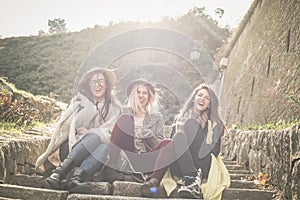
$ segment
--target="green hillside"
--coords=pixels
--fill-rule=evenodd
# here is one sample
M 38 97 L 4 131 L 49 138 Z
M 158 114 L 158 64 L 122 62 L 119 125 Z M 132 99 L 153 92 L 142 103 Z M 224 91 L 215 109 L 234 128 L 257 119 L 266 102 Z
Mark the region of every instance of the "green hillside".
M 96 26 L 91 29 L 86 29 L 78 32 L 62 34 L 27 37 L 8 38 L 0 40 L 0 75 L 7 77 L 9 82 L 13 83 L 18 88 L 35 94 L 48 95 L 51 91 L 60 96 L 62 100 L 66 101 L 70 100 L 71 90 L 76 73 L 80 65 L 89 53 L 93 50 L 95 46 L 114 35 L 125 31 L 143 27 L 156 27 L 172 29 L 187 35 L 204 44 L 206 49 L 213 55 L 218 47 L 221 46 L 221 42 L 227 37 L 229 31 L 220 29 L 213 21 L 208 19 L 209 17 L 204 14 L 194 14 L 191 12 L 177 19 L 165 19 L 158 23 L 135 23 L 131 22 L 114 24 L 107 26 Z
M 89 28 L 78 32 L 27 37 L 20 37 L 0 39 L 0 76 L 6 77 L 8 82 L 12 83 L 19 89 L 26 91 L 35 95 L 41 95 L 48 96 L 51 92 L 57 95 L 57 100 L 68 103 L 74 93 L 74 82 L 79 69 L 83 61 L 96 46 L 102 42 L 113 36 L 126 31 L 146 27 L 153 27 L 173 30 L 183 34 L 199 42 L 212 57 L 216 53 L 216 49 L 220 47 L 229 34 L 228 29 L 221 29 L 209 16 L 204 13 L 202 8 L 195 8 L 177 19 L 172 19 L 166 18 L 156 23 L 149 23 L 127 22 L 102 26 L 97 25 L 93 28 Z M 185 76 L 193 76 L 193 73 L 183 67 L 185 66 L 177 63 L 176 59 L 171 59 L 167 56 L 163 54 L 157 54 L 154 52 L 145 52 L 129 55 L 127 59 L 122 61 L 122 66 L 129 67 L 136 66 L 140 59 L 147 57 L 148 62 L 167 64 L 173 62 L 173 66 L 177 66 L 177 70 L 184 71 Z M 116 70 L 117 76 L 120 77 L 123 72 Z M 114 51 L 113 49 L 107 52 L 108 54 Z M 180 83 L 176 83 L 180 88 Z M 164 104 L 171 102 L 162 102 Z M 138 71 L 136 74 L 141 75 Z M 172 76 L 164 78 L 172 78 Z

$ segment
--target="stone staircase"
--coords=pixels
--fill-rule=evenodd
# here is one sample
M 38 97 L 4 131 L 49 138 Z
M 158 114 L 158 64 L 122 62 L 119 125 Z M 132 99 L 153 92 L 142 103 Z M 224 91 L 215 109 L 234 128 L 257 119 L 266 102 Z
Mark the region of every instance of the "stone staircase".
M 153 199 L 151 198 L 142 198 L 140 190 L 141 184 L 132 182 L 116 182 L 112 185 L 106 182 L 89 182 L 90 187 L 89 191 L 80 191 L 84 194 L 71 194 L 67 191 L 57 190 L 51 190 L 44 177 L 35 175 L 29 175 L 19 174 L 13 176 L 9 183 L 0 183 L 0 200 L 14 199 L 35 200 L 53 199 L 66 200 L 130 200 Z M 223 200 L 245 200 L 249 199 L 254 200 L 276 199 L 276 191 L 270 191 L 259 189 L 259 185 L 255 184 L 253 180 L 247 180 L 247 177 L 254 177 L 249 170 L 245 170 L 242 166 L 237 165 L 234 161 L 223 161 L 229 171 L 231 178 L 231 186 L 223 192 Z M 155 198 L 160 199 L 180 199 L 175 197 L 177 196 L 167 198 L 162 188 L 160 188 Z

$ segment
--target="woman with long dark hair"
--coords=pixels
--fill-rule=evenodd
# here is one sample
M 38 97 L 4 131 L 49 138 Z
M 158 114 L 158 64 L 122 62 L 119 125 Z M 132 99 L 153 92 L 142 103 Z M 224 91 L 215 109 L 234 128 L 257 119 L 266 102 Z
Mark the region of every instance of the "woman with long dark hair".
M 212 154 L 216 157 L 220 154 L 221 136 L 225 130 L 224 124 L 219 115 L 218 109 L 219 105 L 217 95 L 206 85 L 203 84 L 194 89 L 194 90 L 184 105 L 176 119 L 175 134 L 172 138 L 173 152 L 173 157 L 170 158 L 175 162 L 170 167 L 171 175 L 183 178 L 183 186 L 178 191 L 180 197 L 190 198 L 199 197 L 200 193 L 200 184 L 198 179 L 196 178 L 200 170 L 201 172 L 202 183 L 207 180 L 211 164 Z M 153 184 L 161 181 L 163 177 L 161 173 L 154 171 L 150 180 L 143 185 L 142 192 L 146 197 L 152 194 L 149 191 L 151 187 L 158 187 L 158 184 Z
M 108 144 L 110 140 L 110 132 L 117 118 L 121 112 L 121 107 L 113 100 L 112 92 L 116 79 L 114 72 L 108 69 L 100 68 L 93 68 L 84 74 L 78 84 L 78 94 L 75 99 L 65 112 L 61 116 L 55 132 L 45 153 L 40 156 L 36 163 L 36 167 L 41 166 L 47 159 L 53 153 L 66 141 L 68 141 L 69 151 L 66 156 L 61 157 L 62 162 L 51 174 L 46 181 L 54 188 L 63 189 L 62 180 L 66 177 L 67 173 L 75 169 L 67 187 L 72 192 L 81 187 L 86 185 L 83 183 L 93 178 L 94 173 L 101 169 L 106 161 L 108 153 Z

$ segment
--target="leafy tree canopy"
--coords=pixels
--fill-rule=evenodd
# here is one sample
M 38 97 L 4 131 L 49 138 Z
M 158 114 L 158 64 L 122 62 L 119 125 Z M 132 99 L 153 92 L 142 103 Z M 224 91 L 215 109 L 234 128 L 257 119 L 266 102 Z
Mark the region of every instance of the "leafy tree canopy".
M 58 33 L 65 33 L 67 31 L 66 27 L 66 23 L 64 19 L 58 18 L 53 19 L 55 20 L 50 20 L 50 19 L 48 20 L 49 32 L 49 33 L 53 34 Z

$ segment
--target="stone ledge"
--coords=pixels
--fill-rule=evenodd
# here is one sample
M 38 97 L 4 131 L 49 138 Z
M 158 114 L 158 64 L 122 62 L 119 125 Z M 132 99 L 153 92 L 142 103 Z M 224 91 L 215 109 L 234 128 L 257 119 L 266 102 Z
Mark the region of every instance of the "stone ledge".
M 138 197 L 120 196 L 114 196 L 102 195 L 100 196 L 96 195 L 92 195 L 76 194 L 72 194 L 68 196 L 67 200 L 153 200 L 156 198 L 150 198 Z M 159 198 L 159 200 L 181 200 L 178 198 Z M 186 199 L 186 198 L 183 200 L 195 200 L 193 199 Z
M 29 200 L 49 200 L 58 199 L 63 200 L 67 199 L 67 197 L 69 193 L 66 191 L 61 191 L 45 189 L 30 187 L 18 186 L 16 185 L 0 184 L 0 196 L 8 198 L 31 199 Z
M 21 200 L 23 199 L 18 199 L 10 198 L 0 197 L 0 200 Z

